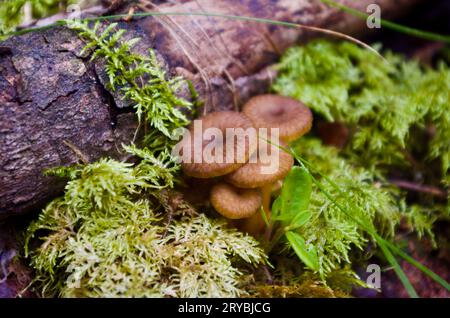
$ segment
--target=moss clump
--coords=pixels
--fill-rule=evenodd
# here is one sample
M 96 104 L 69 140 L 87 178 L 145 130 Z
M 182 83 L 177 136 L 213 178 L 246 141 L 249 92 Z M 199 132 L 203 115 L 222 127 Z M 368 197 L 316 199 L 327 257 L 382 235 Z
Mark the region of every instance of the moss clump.
M 321 280 L 326 280 L 329 274 L 338 270 L 351 263 L 356 250 L 365 251 L 370 241 L 375 242 L 374 238 L 367 232 L 367 228 L 376 229 L 377 233 L 386 238 L 393 238 L 395 230 L 403 214 L 402 204 L 397 198 L 395 189 L 377 180 L 373 173 L 364 168 L 355 166 L 350 162 L 338 155 L 338 150 L 324 145 L 317 139 L 309 137 L 304 137 L 292 143 L 292 149 L 297 156 L 311 164 L 311 171 L 307 172 L 303 169 L 293 169 L 286 178 L 281 194 L 276 200 L 273 206 L 274 219 L 282 221 L 275 223 L 275 233 L 285 231 L 292 232 L 291 237 L 287 237 L 289 245 L 295 245 L 294 249 L 307 268 L 317 273 Z M 296 207 L 295 211 L 289 212 L 288 206 L 290 202 Z M 312 182 L 309 173 L 313 174 L 320 186 Z M 328 179 L 333 180 L 333 184 L 329 183 Z M 278 212 L 277 206 L 282 207 Z M 298 170 L 297 174 L 293 173 Z
M 316 248 L 320 267 L 319 274 L 327 274 L 342 267 L 346 263 L 351 263 L 351 253 L 356 248 L 364 251 L 371 238 L 360 225 L 359 221 L 376 227 L 379 234 L 391 239 L 403 213 L 402 204 L 398 200 L 393 188 L 377 180 L 373 173 L 361 167 L 356 167 L 350 162 L 338 156 L 337 149 L 322 145 L 320 140 L 312 138 L 302 138 L 293 144 L 293 149 L 299 156 L 312 164 L 315 176 L 322 184 L 322 190 L 313 184 L 309 206 L 312 216 L 297 232 Z M 333 180 L 339 189 L 324 180 L 321 175 Z M 337 207 L 337 203 L 351 214 L 349 215 Z M 334 202 L 326 196 L 330 194 Z
M 54 200 L 41 213 L 38 220 L 32 223 L 27 232 L 27 243 L 35 234 L 39 236 L 40 246 L 31 253 L 31 265 L 36 271 L 36 280 L 43 296 L 84 297 L 141 297 L 145 296 L 204 297 L 233 297 L 245 294 L 240 286 L 246 267 L 241 265 L 248 263 L 256 265 L 264 261 L 265 257 L 256 240 L 226 226 L 222 221 L 214 220 L 197 213 L 181 200 L 167 199 L 172 203 L 170 209 L 166 208 L 163 212 L 170 212 L 170 218 L 161 212 L 161 198 L 171 196 L 170 192 L 158 192 L 156 197 L 150 190 L 153 186 L 132 165 L 111 160 L 100 161 L 66 173 L 71 179 L 67 184 L 64 197 Z
M 368 170 L 358 176 L 344 176 L 343 182 L 355 180 L 353 190 L 364 191 L 364 186 L 358 180 L 385 185 L 384 176 L 392 170 L 400 171 L 407 176 L 411 174 L 411 166 L 416 174 L 410 176 L 420 182 L 434 184 L 448 189 L 450 164 L 450 68 L 441 62 L 436 69 L 427 68 L 417 62 L 389 52 L 385 54 L 386 62 L 371 52 L 348 42 L 335 43 L 319 39 L 303 47 L 295 47 L 288 50 L 279 64 L 279 75 L 273 87 L 276 92 L 302 100 L 325 120 L 332 122 L 340 122 L 349 127 L 351 133 L 347 144 L 339 155 L 347 160 L 350 165 L 363 167 Z M 367 210 L 378 209 L 385 210 L 396 201 L 400 202 L 392 211 L 392 220 L 389 231 L 392 235 L 392 224 L 397 223 L 399 209 L 403 211 L 409 224 L 414 225 L 419 235 L 428 234 L 432 237 L 432 224 L 439 218 L 448 219 L 450 211 L 449 200 L 437 200 L 425 195 L 418 196 L 417 200 L 406 205 L 402 195 L 392 189 L 386 189 L 393 194 L 388 200 L 374 200 L 366 204 Z M 340 173 L 346 174 L 347 165 L 330 158 L 336 157 L 338 152 L 329 150 L 329 158 L 321 161 L 325 166 L 320 167 L 315 154 L 310 161 L 324 174 L 334 180 L 342 180 L 339 175 L 330 175 L 327 166 L 343 165 Z
M 356 156 L 363 165 L 380 167 L 387 164 L 408 165 L 407 154 L 418 152 L 417 129 L 422 135 L 427 133 L 425 127 L 434 127 L 427 149 L 422 150 L 423 160 L 428 163 L 436 159 L 441 163 L 441 179 L 445 179 L 450 168 L 450 90 L 450 69 L 444 63 L 440 64 L 436 70 L 423 67 L 419 63 L 391 53 L 385 54 L 386 62 L 373 53 L 354 44 L 346 42 L 335 43 L 319 39 L 303 47 L 291 48 L 283 57 L 279 66 L 280 73 L 273 87 L 276 92 L 302 100 L 318 114 L 330 122 L 339 121 L 351 127 L 354 133 L 347 148 L 347 153 Z
M 192 103 L 176 94 L 186 82 L 180 77 L 168 78 L 158 62 L 154 51 L 150 49 L 148 56 L 137 54 L 132 51 L 133 46 L 138 42 L 140 38 L 134 38 L 127 41 L 122 40 L 125 30 L 117 28 L 117 23 L 112 23 L 104 27 L 98 20 L 92 28 L 86 21 L 68 21 L 68 26 L 78 32 L 80 37 L 87 42 L 84 51 L 94 49 L 92 59 L 99 58 L 105 60 L 105 70 L 109 77 L 109 85 L 112 90 L 119 89 L 124 99 L 129 100 L 132 104 L 141 125 L 145 130 L 144 145 L 149 147 L 151 153 L 158 151 L 169 151 L 177 141 L 176 129 L 187 126 L 189 121 L 182 111 L 183 108 L 188 112 L 192 111 Z

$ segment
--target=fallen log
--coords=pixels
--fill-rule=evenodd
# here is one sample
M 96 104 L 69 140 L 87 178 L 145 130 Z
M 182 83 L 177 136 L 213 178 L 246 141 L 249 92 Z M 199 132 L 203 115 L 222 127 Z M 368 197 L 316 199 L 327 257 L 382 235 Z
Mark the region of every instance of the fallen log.
M 62 191 L 65 182 L 41 174 L 46 168 L 73 164 L 79 161 L 78 149 L 92 162 L 102 156 L 121 157 L 120 144 L 130 140 L 137 124 L 131 108 L 105 86 L 103 69 L 79 53 L 84 44 L 73 31 L 63 27 L 58 27 L 50 30 L 13 37 L 0 44 L 0 218 L 20 214 L 41 208 L 47 202 Z M 204 111 L 238 108 L 249 97 L 266 90 L 274 73 L 267 67 L 276 61 L 279 55 L 289 46 L 322 34 L 298 28 L 290 28 L 253 22 L 245 22 L 216 17 L 194 16 L 159 16 L 136 19 L 127 23 L 123 22 L 120 27 L 128 29 L 128 35 L 143 38 L 136 50 L 144 50 L 150 47 L 156 51 L 170 74 L 181 74 L 192 81 L 204 102 Z M 141 9 L 165 12 L 210 12 L 275 19 L 330 29 L 351 34 L 368 33 L 365 21 L 330 7 L 319 1 L 297 0 L 221 0 L 217 1 L 197 0 L 174 4 L 165 4 L 157 6 L 142 1 Z M 383 18 L 390 18 L 404 13 L 406 9 L 419 0 L 363 0 L 359 1 L 342 0 L 337 1 L 366 12 L 366 5 L 375 3 L 381 6 Z

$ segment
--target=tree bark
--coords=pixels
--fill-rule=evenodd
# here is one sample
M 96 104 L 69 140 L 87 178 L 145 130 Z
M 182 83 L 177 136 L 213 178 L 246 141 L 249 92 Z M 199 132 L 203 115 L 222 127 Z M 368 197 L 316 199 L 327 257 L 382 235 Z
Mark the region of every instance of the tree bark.
M 53 197 L 61 193 L 65 182 L 41 174 L 47 168 L 73 164 L 79 161 L 78 149 L 92 162 L 102 156 L 121 158 L 120 144 L 131 140 L 136 124 L 130 105 L 124 102 L 116 92 L 110 92 L 104 84 L 105 75 L 100 63 L 92 63 L 87 56 L 80 55 L 83 43 L 72 30 L 61 27 L 11 38 L 0 45 L 0 218 L 23 213 L 40 208 Z M 122 22 L 120 27 L 128 29 L 128 36 L 140 36 L 142 40 L 136 49 L 143 52 L 150 47 L 157 51 L 170 75 L 181 74 L 192 81 L 204 102 L 204 111 L 236 109 L 251 96 L 265 91 L 274 75 L 274 71 L 267 67 L 276 61 L 281 53 L 294 44 L 322 35 L 320 33 L 253 22 L 239 21 L 215 17 L 193 16 L 160 16 L 137 19 L 128 23 Z M 330 7 L 319 1 L 297 0 L 220 0 L 216 1 L 197 0 L 174 4 L 167 4 L 154 7 L 147 5 L 148 10 L 168 12 L 211 12 L 267 18 L 326 28 L 351 34 L 360 34 L 368 32 L 365 21 Z M 383 18 L 390 18 L 402 13 L 417 0 L 363 0 L 357 1 L 341 0 L 337 1 L 366 12 L 366 5 L 374 3 L 381 5 Z

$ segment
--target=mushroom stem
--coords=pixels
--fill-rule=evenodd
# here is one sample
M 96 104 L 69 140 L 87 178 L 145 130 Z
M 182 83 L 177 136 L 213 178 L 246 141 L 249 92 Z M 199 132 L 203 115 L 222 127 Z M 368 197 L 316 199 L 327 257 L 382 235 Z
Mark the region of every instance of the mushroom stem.
M 254 236 L 258 236 L 262 234 L 265 228 L 270 234 L 270 226 L 266 228 L 266 225 L 262 217 L 261 212 L 265 214 L 267 219 L 270 221 L 270 206 L 272 187 L 272 183 L 268 183 L 270 184 L 265 185 L 260 188 L 262 197 L 262 204 L 261 206 L 263 210 L 256 213 L 250 217 L 246 219 L 243 225 L 243 230 L 248 233 Z
M 251 216 L 251 217 L 244 219 L 240 229 L 245 232 L 255 237 L 258 237 L 261 233 L 262 229 L 264 225 L 264 221 L 262 219 L 261 215 L 261 211 L 258 211 L 258 212 Z

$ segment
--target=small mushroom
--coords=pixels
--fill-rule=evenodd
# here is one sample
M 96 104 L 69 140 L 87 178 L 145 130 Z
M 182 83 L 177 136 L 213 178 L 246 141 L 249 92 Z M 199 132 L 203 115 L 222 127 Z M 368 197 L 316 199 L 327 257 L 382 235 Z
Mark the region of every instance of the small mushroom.
M 225 176 L 225 180 L 237 187 L 242 188 L 258 188 L 269 184 L 271 185 L 277 181 L 284 178 L 289 172 L 294 163 L 294 160 L 291 154 L 279 148 L 279 146 L 286 147 L 286 143 L 280 143 L 280 145 L 266 143 L 267 145 L 267 153 L 263 154 L 258 151 L 255 152 L 247 163 L 231 173 Z M 274 162 L 274 156 L 277 156 L 277 162 Z
M 287 142 L 293 141 L 308 132 L 312 126 L 313 116 L 311 110 L 302 103 L 292 98 L 276 95 L 266 94 L 251 98 L 244 106 L 242 112 L 250 118 L 257 129 L 262 128 L 279 128 L 280 138 Z
M 250 217 L 256 213 L 260 207 L 262 201 L 260 192 L 255 189 L 240 189 L 226 183 L 218 183 L 211 190 L 211 194 L 210 199 L 211 203 L 217 212 L 229 219 L 241 219 Z
M 192 177 L 201 178 L 211 178 L 225 175 L 239 168 L 247 162 L 250 156 L 254 151 L 256 147 L 251 141 L 249 135 L 243 135 L 242 138 L 238 138 L 234 135 L 232 140 L 228 140 L 227 128 L 241 128 L 244 132 L 248 129 L 253 127 L 251 120 L 241 113 L 230 111 L 220 111 L 211 113 L 201 118 L 202 131 L 195 131 L 195 123 L 191 124 L 189 130 L 191 138 L 183 138 L 183 149 L 191 149 L 191 158 L 195 158 L 195 148 L 198 143 L 201 148 L 201 159 L 198 163 L 193 161 L 180 163 L 185 174 Z M 208 141 L 204 139 L 206 129 L 218 129 L 222 134 L 221 138 L 210 137 Z M 218 162 L 203 151 L 205 148 L 212 149 L 211 155 L 223 159 Z M 231 146 L 233 150 L 232 158 L 227 158 L 227 148 Z M 190 147 L 186 147 L 186 143 L 190 143 Z
M 267 143 L 267 153 L 263 154 L 258 151 L 253 154 L 251 160 L 243 166 L 225 177 L 225 180 L 237 187 L 242 188 L 261 188 L 262 198 L 262 205 L 268 219 L 270 218 L 270 205 L 272 189 L 274 184 L 285 177 L 289 172 L 294 163 L 292 155 L 278 148 L 278 145 Z M 249 230 L 249 232 L 258 232 L 265 226 L 262 219 L 258 214 L 248 221 L 253 224 L 253 226 L 249 226 L 255 230 Z M 273 161 L 275 155 L 277 157 L 277 161 Z M 285 147 L 285 144 L 281 142 L 281 146 Z M 266 170 L 270 167 L 269 171 Z

